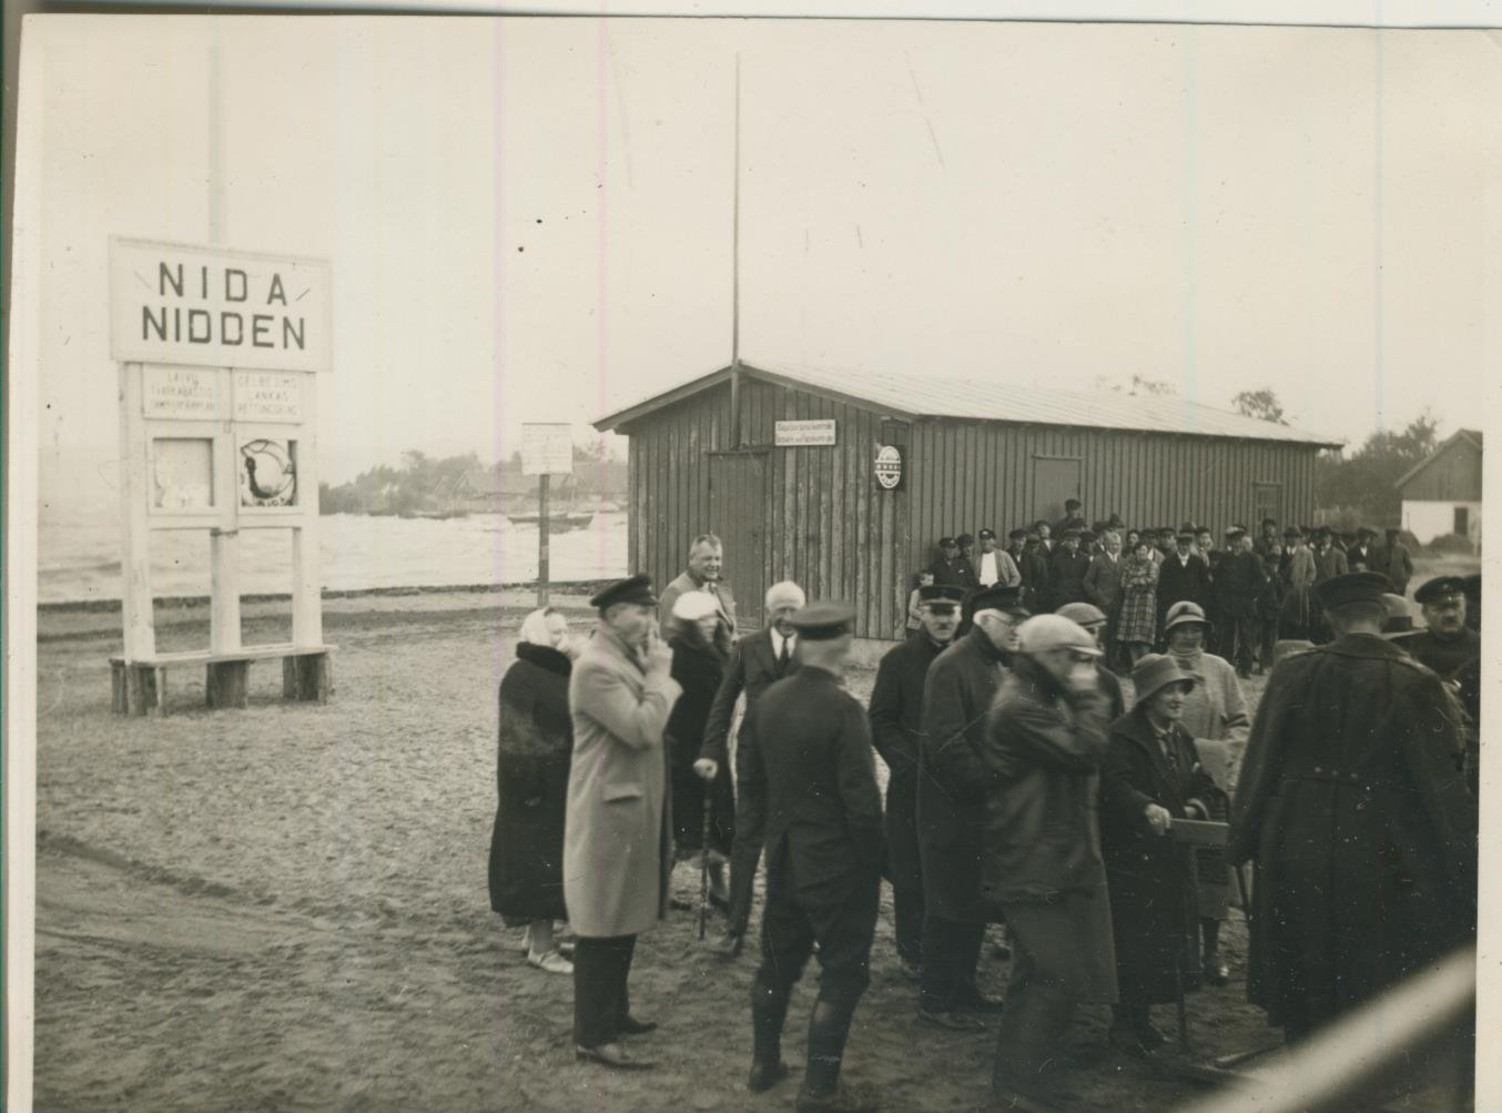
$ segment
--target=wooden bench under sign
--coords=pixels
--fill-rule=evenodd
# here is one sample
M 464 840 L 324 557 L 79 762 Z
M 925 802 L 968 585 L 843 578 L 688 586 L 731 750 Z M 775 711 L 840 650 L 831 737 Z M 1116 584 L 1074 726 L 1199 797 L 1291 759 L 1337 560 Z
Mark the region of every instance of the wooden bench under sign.
M 167 671 L 174 668 L 204 666 L 206 703 L 209 708 L 247 707 L 248 701 L 248 672 L 251 661 L 281 658 L 283 666 L 283 696 L 289 700 L 327 702 L 331 687 L 330 655 L 335 646 L 279 644 L 240 648 L 231 652 L 215 653 L 204 651 L 160 653 L 144 659 L 127 660 L 124 656 L 112 656 L 112 707 L 115 713 L 138 715 L 165 712 Z

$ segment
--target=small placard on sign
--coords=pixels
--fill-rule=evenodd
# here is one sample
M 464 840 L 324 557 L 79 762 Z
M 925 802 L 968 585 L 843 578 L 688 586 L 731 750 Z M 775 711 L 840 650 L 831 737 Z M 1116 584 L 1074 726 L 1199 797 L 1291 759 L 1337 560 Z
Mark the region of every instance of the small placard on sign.
M 234 418 L 238 420 L 278 422 L 302 422 L 302 386 L 300 373 L 267 372 L 236 370 L 234 385 Z
M 779 447 L 814 446 L 836 446 L 836 419 L 823 419 L 821 420 L 803 420 L 775 421 L 774 444 Z
M 530 423 L 521 425 L 523 437 L 521 451 L 523 475 L 536 476 L 547 474 L 571 474 L 573 470 L 573 451 L 570 423 Z
M 210 369 L 178 368 L 148 366 L 143 371 L 143 411 L 146 418 L 212 420 L 219 419 L 218 371 Z

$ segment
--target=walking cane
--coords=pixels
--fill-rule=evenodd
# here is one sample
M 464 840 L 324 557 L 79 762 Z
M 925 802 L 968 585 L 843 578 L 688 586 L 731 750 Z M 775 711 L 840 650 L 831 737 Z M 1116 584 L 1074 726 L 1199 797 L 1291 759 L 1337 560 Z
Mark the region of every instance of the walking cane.
M 702 816 L 703 820 L 701 848 L 701 871 L 698 931 L 698 940 L 703 941 L 706 937 L 706 928 L 710 899 L 709 862 L 710 831 L 712 808 L 712 781 L 706 781 Z

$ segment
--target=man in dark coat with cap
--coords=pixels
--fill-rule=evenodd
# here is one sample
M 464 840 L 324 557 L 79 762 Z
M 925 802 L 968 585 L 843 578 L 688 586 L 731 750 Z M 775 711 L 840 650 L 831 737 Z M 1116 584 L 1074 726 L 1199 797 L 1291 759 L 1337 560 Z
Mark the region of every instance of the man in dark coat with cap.
M 957 538 L 945 536 L 939 542 L 940 556 L 936 559 L 930 568 L 935 584 L 957 586 L 967 591 L 976 587 L 976 576 L 970 561 L 961 554 Z
M 1024 592 L 1022 603 L 1031 612 L 1042 612 L 1052 609 L 1050 553 L 1044 545 L 1042 538 L 1035 530 L 1024 533 L 1022 558 L 1019 564 Z
M 1381 570 L 1386 573 L 1396 593 L 1404 596 L 1414 571 L 1411 553 L 1402 540 L 1400 528 L 1388 528 L 1385 533 L 1386 542 L 1380 556 Z
M 1347 552 L 1348 572 L 1371 571 L 1382 572 L 1381 557 L 1374 544 L 1377 534 L 1373 528 L 1362 526 L 1356 533 L 1355 543 Z
M 1073 602 L 1083 602 L 1088 600 L 1084 582 L 1092 559 L 1080 547 L 1081 530 L 1070 528 L 1063 533 L 1061 544 L 1050 559 L 1051 605 L 1055 608 Z
M 1208 612 L 1210 604 L 1210 571 L 1205 559 L 1194 550 L 1195 526 L 1187 521 L 1176 531 L 1174 551 L 1166 556 L 1160 568 L 1156 599 L 1158 618 L 1157 631 L 1164 634 L 1164 621 L 1168 608 L 1181 601 L 1192 601 Z
M 965 619 L 973 624 L 968 633 L 935 659 L 928 671 L 923 700 L 922 764 L 918 794 L 918 825 L 925 894 L 920 1018 L 929 1023 L 958 1030 L 983 1029 L 975 1013 L 995 1012 L 1000 1005 L 981 996 L 974 980 L 987 921 L 978 903 L 984 822 L 984 770 L 979 751 L 983 743 L 985 715 L 1004 677 L 1006 658 L 1015 646 L 1014 623 L 1024 615 L 1017 588 L 995 588 L 972 595 L 965 605 Z
M 1257 713 L 1237 786 L 1228 855 L 1234 865 L 1253 858 L 1257 863 L 1247 993 L 1294 1042 L 1475 936 L 1478 809 L 1454 762 L 1462 746 L 1462 713 L 1438 677 L 1380 635 L 1389 611 L 1382 596 L 1390 584 L 1381 573 L 1363 572 L 1332 577 L 1316 590 L 1336 639 L 1327 645 L 1289 657 L 1276 666 Z
M 1215 581 L 1216 602 L 1223 627 L 1219 647 L 1221 657 L 1234 662 L 1238 675 L 1244 678 L 1250 678 L 1257 642 L 1258 598 L 1265 579 L 1262 565 L 1252 548 L 1244 527 L 1234 526 L 1227 531 L 1227 551 L 1218 566 Z
M 1440 576 L 1425 582 L 1414 595 L 1421 608 L 1426 627 L 1398 638 L 1397 642 L 1408 654 L 1436 673 L 1460 702 L 1466 717 L 1466 772 L 1474 793 L 1479 786 L 1479 730 L 1481 687 L 1481 637 L 1479 632 L 1468 627 L 1464 579 L 1454 576 Z
M 955 587 L 932 585 L 920 589 L 922 627 L 882 657 L 868 708 L 873 744 L 890 771 L 886 796 L 886 831 L 888 846 L 888 874 L 892 882 L 897 952 L 905 971 L 913 978 L 921 974 L 924 910 L 923 880 L 917 821 L 918 774 L 921 752 L 924 688 L 929 667 L 954 638 L 964 594 Z
M 748 710 L 740 733 L 747 768 L 741 775 L 743 813 L 765 836 L 767 886 L 762 939 L 762 962 L 754 980 L 751 999 L 755 1051 L 748 1084 L 753 1092 L 763 1092 L 788 1074 L 781 1057 L 781 1038 L 791 991 L 816 948 L 821 970 L 820 988 L 810 1024 L 805 1076 L 798 1100 L 798 1109 L 832 1109 L 845 1045 L 855 1008 L 869 983 L 869 958 L 878 914 L 883 847 L 882 810 L 865 710 L 839 683 L 850 652 L 853 610 L 845 605 L 813 603 L 791 618 L 799 637 L 801 665 L 798 672 L 774 684 Z

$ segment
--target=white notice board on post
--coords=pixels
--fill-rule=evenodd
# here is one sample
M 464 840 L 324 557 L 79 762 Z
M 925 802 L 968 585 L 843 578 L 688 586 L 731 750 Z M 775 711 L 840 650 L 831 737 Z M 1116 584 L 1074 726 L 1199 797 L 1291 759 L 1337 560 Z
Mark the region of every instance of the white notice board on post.
M 556 474 L 564 475 L 573 473 L 573 452 L 570 423 L 523 423 L 522 428 L 522 445 L 520 450 L 524 476 L 534 476 Z
M 774 430 L 774 444 L 778 447 L 817 446 L 833 446 L 837 444 L 836 431 L 836 419 L 822 419 L 820 420 L 791 420 L 775 421 Z

